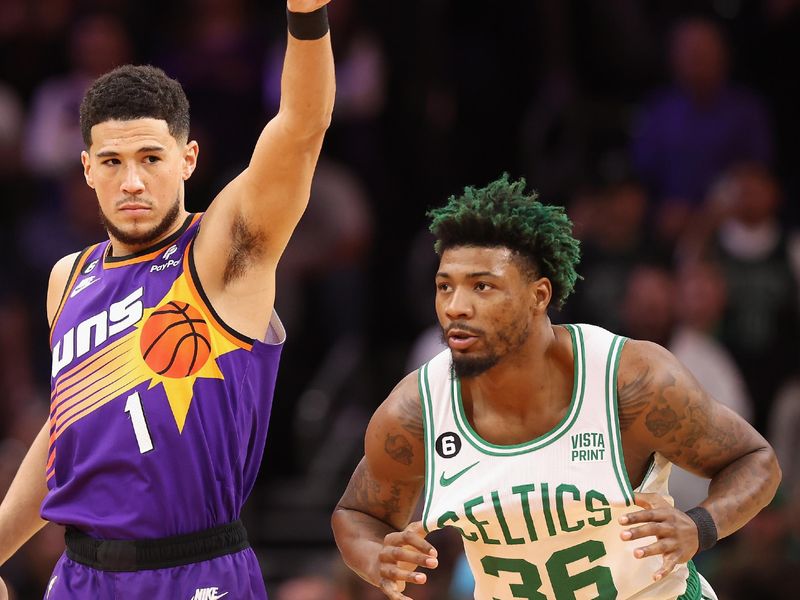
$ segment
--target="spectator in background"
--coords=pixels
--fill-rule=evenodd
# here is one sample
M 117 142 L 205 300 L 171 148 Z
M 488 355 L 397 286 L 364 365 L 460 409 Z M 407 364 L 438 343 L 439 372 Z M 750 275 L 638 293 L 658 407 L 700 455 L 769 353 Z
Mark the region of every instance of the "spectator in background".
M 668 347 L 671 339 L 675 321 L 674 303 L 675 287 L 671 272 L 663 266 L 652 264 L 640 263 L 633 268 L 624 289 L 622 305 L 623 332 L 628 338 L 647 340 Z
M 183 29 L 170 38 L 172 46 L 167 48 L 159 62 L 167 72 L 181 82 L 192 104 L 192 134 L 203 149 L 203 163 L 216 165 L 214 172 L 199 169 L 192 184 L 195 191 L 192 210 L 204 210 L 223 186 L 246 166 L 250 156 L 249 151 L 254 145 L 261 130 L 264 117 L 260 102 L 260 76 L 264 46 L 269 40 L 252 9 L 252 5 L 244 0 L 198 0 L 192 3 L 193 18 L 181 22 Z M 284 56 L 285 32 L 281 26 L 278 45 L 281 61 Z M 220 110 L 224 106 L 237 107 L 222 114 Z M 269 114 L 269 118 L 277 113 L 277 105 Z
M 782 224 L 778 217 L 782 196 L 781 189 L 769 170 L 759 164 L 740 164 L 728 171 L 715 188 L 708 201 L 704 231 L 692 235 L 692 241 L 686 244 L 684 252 L 687 256 L 710 256 L 720 264 L 728 290 L 728 305 L 720 330 L 720 338 L 732 353 L 745 379 L 754 407 L 754 425 L 761 431 L 765 431 L 769 413 L 777 391 L 797 369 L 796 342 L 798 338 L 798 282 L 800 278 L 800 237 Z
M 386 60 L 380 39 L 363 18 L 367 6 L 359 6 L 357 0 L 339 0 L 330 7 L 331 26 L 338 33 L 331 39 L 337 62 L 336 110 L 333 115 L 332 127 L 326 139 L 326 155 L 351 166 L 372 194 L 376 193 L 385 174 L 384 169 L 380 122 L 386 99 Z M 277 40 L 268 51 L 262 78 L 264 107 L 270 113 L 278 109 L 283 50 L 283 40 Z
M 584 195 L 580 201 L 589 203 L 589 207 L 575 205 L 574 208 L 583 223 L 580 228 L 585 237 L 581 240 L 583 256 L 580 271 L 583 278 L 576 286 L 576 294 L 569 308 L 571 320 L 593 323 L 611 330 L 620 330 L 623 324 L 622 301 L 626 282 L 635 266 L 650 250 L 645 241 L 645 217 L 647 202 L 645 190 L 637 182 L 630 180 L 611 185 L 594 197 Z
M 674 306 L 677 325 L 671 336 L 668 348 L 686 366 L 711 396 L 752 423 L 753 409 L 743 377 L 731 355 L 715 336 L 719 330 L 727 302 L 727 296 L 724 278 L 717 265 L 709 262 L 687 263 L 679 268 L 675 280 Z M 678 508 L 687 509 L 694 506 L 707 497 L 708 481 L 677 467 L 673 467 L 670 483 L 670 491 Z
M 63 75 L 46 79 L 35 91 L 32 109 L 27 124 L 23 152 L 25 160 L 34 174 L 45 177 L 57 176 L 75 165 L 76 159 L 84 147 L 78 124 L 78 110 L 82 97 L 92 81 L 100 75 L 123 63 L 129 62 L 132 57 L 130 40 L 122 22 L 112 14 L 92 14 L 76 21 L 71 31 L 69 47 L 71 70 Z
M 702 201 L 710 185 L 719 173 L 737 162 L 753 160 L 768 164 L 772 158 L 772 137 L 767 116 L 759 99 L 750 90 L 731 84 L 728 79 L 729 52 L 719 27 L 709 21 L 694 18 L 679 22 L 672 35 L 670 58 L 674 81 L 672 86 L 658 93 L 644 106 L 633 139 L 633 160 L 640 176 L 647 185 L 658 203 L 659 234 L 672 241 L 681 231 L 691 213 Z

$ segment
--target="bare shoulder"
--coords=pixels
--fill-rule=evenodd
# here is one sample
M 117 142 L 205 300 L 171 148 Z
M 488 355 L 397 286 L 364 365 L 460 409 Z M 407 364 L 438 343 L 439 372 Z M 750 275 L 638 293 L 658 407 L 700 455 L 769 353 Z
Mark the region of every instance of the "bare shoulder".
M 424 476 L 424 432 L 421 402 L 418 387 L 418 375 L 416 371 L 409 374 L 400 381 L 375 412 L 368 427 L 365 438 L 365 454 L 371 468 L 376 474 L 391 472 L 392 476 L 406 479 Z
M 64 257 L 55 263 L 51 271 L 48 285 L 47 296 L 47 313 L 48 323 L 52 323 L 53 319 L 60 304 L 70 275 L 80 252 L 75 252 Z
M 673 462 L 693 472 L 709 477 L 737 457 L 767 445 L 764 439 L 741 417 L 709 396 L 687 368 L 670 352 L 657 344 L 644 341 L 628 340 L 623 348 L 617 382 L 619 419 L 622 433 L 649 452 L 657 451 Z

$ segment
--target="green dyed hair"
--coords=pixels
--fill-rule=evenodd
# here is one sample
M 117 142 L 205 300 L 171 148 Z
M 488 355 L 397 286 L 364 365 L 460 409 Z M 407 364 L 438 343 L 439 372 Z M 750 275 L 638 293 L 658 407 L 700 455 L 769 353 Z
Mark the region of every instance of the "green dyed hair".
M 452 195 L 444 206 L 430 210 L 427 215 L 431 220 L 429 228 L 436 238 L 435 249 L 439 257 L 447 249 L 459 246 L 506 247 L 525 260 L 532 276 L 546 276 L 552 284 L 554 304 L 560 309 L 573 290 L 578 277 L 576 266 L 580 259 L 579 241 L 572 236 L 572 224 L 562 207 L 546 205 L 538 201 L 536 192 L 525 194 L 526 182 L 524 178 L 511 182 L 507 173 L 483 188 L 466 187 L 460 196 Z

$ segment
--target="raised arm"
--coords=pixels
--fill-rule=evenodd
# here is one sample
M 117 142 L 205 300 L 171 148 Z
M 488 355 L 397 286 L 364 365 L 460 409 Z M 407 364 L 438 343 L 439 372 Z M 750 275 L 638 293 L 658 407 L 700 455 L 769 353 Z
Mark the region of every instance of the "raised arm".
M 313 175 L 325 132 L 330 122 L 335 92 L 333 56 L 328 32 L 318 39 L 298 39 L 289 32 L 281 85 L 281 100 L 279 112 L 265 127 L 258 140 L 248 167 L 218 195 L 207 212 L 194 250 L 198 274 L 209 297 L 223 318 L 243 330 L 264 329 L 269 318 L 269 310 L 274 298 L 274 273 L 278 260 L 307 204 Z M 323 19 L 328 0 L 288 0 L 288 11 L 306 14 L 305 20 Z M 241 315 L 263 315 L 260 322 L 253 324 Z M 236 105 L 219 109 L 236 111 Z
M 623 434 L 627 443 L 651 453 L 658 452 L 676 465 L 711 480 L 708 496 L 700 505 L 710 515 L 719 538 L 728 536 L 743 526 L 774 498 L 781 476 L 776 457 L 768 442 L 741 417 L 709 396 L 686 368 L 667 350 L 650 342 L 628 341 L 623 349 L 618 380 L 620 419 L 626 429 Z M 699 532 L 695 522 L 680 511 L 655 506 L 646 501 L 641 504 L 649 509 L 630 517 L 630 523 L 643 523 L 654 519 L 662 525 L 671 525 L 681 532 L 674 541 L 658 536 L 658 526 L 652 522 L 633 530 L 632 540 L 647 535 L 656 535 L 661 538 L 646 554 L 662 554 L 679 562 L 687 562 L 698 550 L 698 533 L 708 537 L 710 531 Z
M 425 574 L 413 572 L 418 566 L 437 567 L 436 552 L 425 539 L 420 522 L 409 524 L 424 485 L 425 465 L 422 411 L 417 385 L 417 374 L 413 373 L 401 381 L 372 417 L 365 438 L 365 452 L 332 516 L 332 525 L 336 542 L 346 564 L 362 578 L 381 589 L 389 598 L 404 599 L 405 582 L 425 583 Z

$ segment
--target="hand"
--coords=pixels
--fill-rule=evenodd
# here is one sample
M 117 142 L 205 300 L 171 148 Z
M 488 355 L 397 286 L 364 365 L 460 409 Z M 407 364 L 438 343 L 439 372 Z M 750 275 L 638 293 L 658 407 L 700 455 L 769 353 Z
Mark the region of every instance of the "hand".
M 8 600 L 8 592 L 6 587 L 1 577 L 0 580 L 0 600 Z
M 287 7 L 289 11 L 300 13 L 308 13 L 318 9 L 330 2 L 330 0 L 287 0 Z
M 697 528 L 693 520 L 684 513 L 670 505 L 662 496 L 652 493 L 634 493 L 635 504 L 646 510 L 626 514 L 620 518 L 620 524 L 625 525 L 644 524 L 624 531 L 620 535 L 623 540 L 633 540 L 655 535 L 657 541 L 647 546 L 638 548 L 634 551 L 635 558 L 642 558 L 647 556 L 662 555 L 662 566 L 653 576 L 655 581 L 670 573 L 677 564 L 685 563 L 692 558 L 699 548 L 699 541 Z
M 379 587 L 387 597 L 393 600 L 412 600 L 402 593 L 407 583 L 424 584 L 427 579 L 426 574 L 414 572 L 419 566 L 434 568 L 438 567 L 437 550 L 424 539 L 425 534 L 421 522 L 417 521 L 409 524 L 403 531 L 387 534 L 384 539 L 384 544 L 379 554 L 380 570 L 380 580 Z

